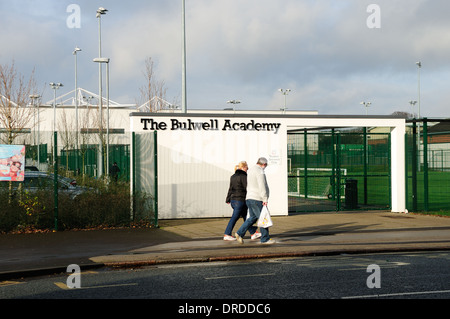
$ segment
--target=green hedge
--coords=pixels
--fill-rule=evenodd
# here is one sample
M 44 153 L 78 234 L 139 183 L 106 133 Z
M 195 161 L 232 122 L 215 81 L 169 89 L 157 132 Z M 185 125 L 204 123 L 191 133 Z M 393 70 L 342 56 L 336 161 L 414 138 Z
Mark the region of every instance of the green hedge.
M 90 187 L 89 190 L 73 199 L 67 195 L 60 192 L 58 198 L 58 230 L 87 229 L 101 227 L 122 227 L 137 223 L 149 225 L 153 222 L 154 215 L 151 209 L 139 209 L 140 213 L 131 220 L 130 215 L 130 192 L 128 183 L 112 184 L 108 187 L 104 186 L 98 187 Z M 21 191 L 10 197 L 8 187 L 0 187 L 0 200 L 3 204 L 0 210 L 0 233 L 4 233 L 37 230 L 51 230 L 55 228 L 54 198 L 52 190 L 40 190 L 34 193 Z M 148 207 L 146 198 L 140 194 L 136 200 L 138 207 Z

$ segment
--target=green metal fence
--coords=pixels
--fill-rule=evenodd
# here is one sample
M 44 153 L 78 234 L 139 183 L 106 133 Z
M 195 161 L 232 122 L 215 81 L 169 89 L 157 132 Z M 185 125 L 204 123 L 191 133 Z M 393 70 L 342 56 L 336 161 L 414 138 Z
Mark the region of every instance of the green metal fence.
M 61 150 L 59 157 L 59 161 L 67 171 L 71 172 L 76 175 L 85 174 L 92 177 L 98 176 L 98 172 L 97 170 L 99 158 L 98 157 L 98 153 L 99 145 L 82 145 L 79 149 Z M 109 165 L 106 164 L 106 154 L 103 154 L 105 160 L 103 164 L 103 171 L 106 172 L 106 166 L 108 166 L 108 173 L 114 163 L 116 163 L 120 170 L 119 176 L 121 181 L 130 181 L 130 173 L 129 169 L 130 165 L 130 145 L 109 145 Z
M 130 188 L 131 175 L 137 174 L 129 168 L 146 171 L 156 169 L 156 162 L 152 161 L 152 168 L 146 168 L 142 166 L 130 165 L 132 143 L 130 134 L 123 134 L 107 143 L 100 143 L 96 136 L 83 137 L 89 144 L 80 143 L 77 148 L 74 143 L 68 143 L 63 133 L 40 132 L 39 143 L 30 131 L 19 135 L 14 144 L 26 146 L 26 161 L 25 181 L 13 183 L 11 188 L 8 182 L 0 183 L 0 197 L 5 204 L 0 213 L 0 231 L 7 231 L 19 225 L 27 227 L 65 229 L 103 226 L 122 226 L 132 224 L 158 225 L 154 193 L 146 193 L 144 189 L 131 193 Z M 120 169 L 118 181 L 108 176 L 109 169 L 115 161 Z M 68 192 L 69 187 L 66 182 L 77 185 L 80 189 L 74 197 L 72 192 Z M 141 151 L 150 148 L 154 150 L 153 146 L 143 141 L 141 145 Z M 48 179 L 44 186 L 41 182 L 44 178 Z M 40 170 L 40 172 L 32 172 L 28 169 Z M 100 177 L 99 165 L 103 173 Z M 103 160 L 99 160 L 100 155 Z
M 358 131 L 354 129 L 318 131 L 305 130 L 288 133 L 288 178 L 289 212 L 335 211 L 361 209 L 387 209 L 391 207 L 390 184 L 390 133 L 380 133 L 376 128 L 369 130 Z
M 146 218 L 154 221 L 154 225 L 158 228 L 158 170 L 157 166 L 158 162 L 157 143 L 157 131 L 149 133 L 144 133 L 140 134 L 132 133 L 131 147 L 132 151 L 131 158 L 132 158 L 131 173 L 132 177 L 130 186 L 132 197 L 132 214 L 133 218 Z
M 406 147 L 405 151 L 406 159 L 406 206 L 409 211 L 429 211 L 450 210 L 450 119 L 430 119 L 424 118 L 408 120 L 407 132 L 405 141 Z
M 100 175 L 106 175 L 115 161 L 120 169 L 119 179 L 126 182 L 130 181 L 130 145 L 131 141 L 130 134 L 124 132 L 111 134 L 111 140 L 108 144 L 104 137 L 100 138 L 98 133 L 79 133 L 78 146 L 75 139 L 76 134 L 72 132 L 57 132 L 58 139 L 57 154 L 60 171 L 64 170 L 66 175 L 74 176 L 85 175 L 89 177 L 97 178 Z M 54 164 L 54 145 L 53 132 L 40 132 L 39 137 L 40 143 L 37 142 L 33 132 L 21 134 L 16 140 L 14 144 L 22 144 L 26 145 L 26 166 L 36 166 L 40 171 L 46 171 Z M 102 166 L 100 170 L 100 155 Z

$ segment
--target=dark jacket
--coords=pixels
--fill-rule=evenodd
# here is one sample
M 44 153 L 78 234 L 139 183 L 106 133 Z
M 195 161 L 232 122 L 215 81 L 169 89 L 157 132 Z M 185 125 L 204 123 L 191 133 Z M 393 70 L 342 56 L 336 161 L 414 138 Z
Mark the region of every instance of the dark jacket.
M 231 200 L 234 200 L 245 201 L 246 196 L 247 178 L 247 173 L 244 171 L 239 169 L 235 171 L 235 173 L 230 178 L 230 184 L 228 192 L 226 199 L 226 203 L 230 203 Z

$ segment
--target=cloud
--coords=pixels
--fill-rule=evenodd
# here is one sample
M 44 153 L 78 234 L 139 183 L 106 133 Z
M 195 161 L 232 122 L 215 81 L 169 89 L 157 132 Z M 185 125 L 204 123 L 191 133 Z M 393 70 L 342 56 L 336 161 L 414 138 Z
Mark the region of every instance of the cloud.
M 228 99 L 241 99 L 239 108 L 258 109 L 278 109 L 284 101 L 277 88 L 288 88 L 292 90 L 287 99 L 289 109 L 315 109 L 322 113 L 365 114 L 359 103 L 365 99 L 372 99 L 371 114 L 387 114 L 404 109 L 408 100 L 417 99 L 417 69 L 415 62 L 422 61 L 421 84 L 424 113 L 450 116 L 447 106 L 447 85 L 450 79 L 450 64 L 447 58 L 450 52 L 450 22 L 447 17 L 450 2 L 443 0 L 339 0 L 282 0 L 278 1 L 258 0 L 191 0 L 186 2 L 187 70 L 188 104 L 190 108 L 224 108 Z M 134 103 L 139 97 L 139 87 L 144 84 L 143 72 L 145 59 L 150 56 L 155 63 L 158 78 L 166 82 L 168 100 L 180 99 L 181 90 L 181 1 L 108 1 L 107 5 L 97 1 L 79 1 L 81 12 L 81 29 L 69 29 L 66 25 L 66 8 L 72 1 L 18 1 L 1 2 L 3 39 L 7 44 L 0 53 L 0 63 L 8 63 L 14 58 L 18 67 L 22 66 L 25 74 L 35 65 L 38 79 L 43 83 L 57 81 L 65 83 L 67 89 L 73 86 L 73 48 L 77 45 L 83 49 L 78 58 L 79 85 L 95 93 L 98 89 L 98 68 L 91 60 L 98 55 L 98 23 L 94 13 L 99 6 L 105 6 L 109 11 L 102 19 L 102 54 L 111 58 L 111 98 L 123 103 Z M 381 29 L 369 29 L 367 7 L 375 2 L 381 9 Z M 19 10 L 25 4 L 26 10 Z

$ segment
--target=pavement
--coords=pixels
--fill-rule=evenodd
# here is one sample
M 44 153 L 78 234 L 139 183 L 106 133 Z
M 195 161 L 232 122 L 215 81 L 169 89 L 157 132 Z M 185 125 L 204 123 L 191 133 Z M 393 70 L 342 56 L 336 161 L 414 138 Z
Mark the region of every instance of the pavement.
M 229 218 L 159 220 L 159 228 L 130 228 L 99 230 L 67 231 L 27 234 L 0 234 L 0 281 L 67 272 L 67 267 L 72 264 L 77 264 L 84 270 L 107 267 L 133 267 L 177 263 L 191 263 L 262 258 L 282 258 L 306 256 L 415 251 L 429 251 L 450 250 L 450 218 L 413 214 L 395 213 L 383 211 L 360 211 L 356 212 L 330 212 L 292 215 L 288 216 L 272 216 L 274 224 L 269 230 L 271 237 L 276 243 L 269 245 L 260 244 L 259 240 L 251 240 L 247 232 L 243 243 L 224 241 L 223 234 Z M 233 234 L 242 223 L 241 219 L 235 226 Z

